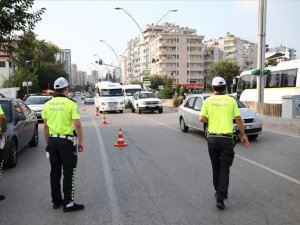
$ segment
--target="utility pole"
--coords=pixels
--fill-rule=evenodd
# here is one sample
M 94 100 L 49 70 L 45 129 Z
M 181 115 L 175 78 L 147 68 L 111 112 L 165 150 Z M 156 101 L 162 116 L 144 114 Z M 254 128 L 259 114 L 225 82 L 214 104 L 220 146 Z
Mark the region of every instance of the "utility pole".
M 258 67 L 260 71 L 260 75 L 257 78 L 257 102 L 262 103 L 264 102 L 264 70 L 265 60 L 266 30 L 266 16 L 267 4 L 267 0 L 259 0 L 258 22 Z

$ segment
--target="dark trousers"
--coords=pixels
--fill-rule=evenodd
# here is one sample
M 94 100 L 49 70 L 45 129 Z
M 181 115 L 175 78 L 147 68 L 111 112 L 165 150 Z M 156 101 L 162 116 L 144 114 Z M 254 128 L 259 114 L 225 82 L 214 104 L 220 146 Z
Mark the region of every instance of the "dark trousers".
M 226 199 L 228 192 L 229 180 L 230 168 L 232 164 L 234 157 L 234 146 L 233 139 L 229 137 L 212 137 L 208 136 L 208 148 L 211 161 L 212 165 L 213 177 L 213 183 L 216 193 L 216 197 L 219 199 Z
M 47 150 L 49 151 L 51 168 L 50 177 L 51 190 L 52 202 L 57 203 L 62 203 L 67 204 L 73 201 L 74 197 L 74 188 L 75 174 L 77 163 L 77 159 L 76 146 L 74 146 L 73 142 L 69 140 L 60 138 L 55 138 L 49 137 L 49 144 Z M 62 173 L 63 170 L 63 187 L 64 199 L 62 202 L 61 187 L 60 182 Z

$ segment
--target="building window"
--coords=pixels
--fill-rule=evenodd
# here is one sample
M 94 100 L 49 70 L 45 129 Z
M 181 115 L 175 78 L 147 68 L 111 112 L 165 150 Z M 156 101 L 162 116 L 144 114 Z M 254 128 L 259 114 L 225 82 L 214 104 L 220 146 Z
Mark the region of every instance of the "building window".
M 5 67 L 6 65 L 5 66 L 5 61 L 0 61 L 0 67 Z

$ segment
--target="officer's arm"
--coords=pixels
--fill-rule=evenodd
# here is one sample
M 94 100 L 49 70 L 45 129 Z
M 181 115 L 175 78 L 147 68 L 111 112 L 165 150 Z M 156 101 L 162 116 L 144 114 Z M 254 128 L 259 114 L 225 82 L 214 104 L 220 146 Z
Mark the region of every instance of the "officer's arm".
M 236 123 L 239 130 L 241 142 L 244 147 L 247 148 L 249 147 L 249 143 L 246 133 L 245 135 L 244 127 L 243 118 L 242 120 L 241 116 L 237 116 L 236 118 L 235 116 Z
M 44 136 L 46 143 L 46 148 L 48 146 L 49 134 L 49 128 L 47 124 L 47 120 L 45 118 L 44 120 Z
M 81 124 L 80 119 L 77 119 L 73 120 L 74 129 L 75 129 L 77 136 L 78 140 L 79 144 L 78 142 L 79 147 L 79 151 L 82 151 L 84 147 L 83 142 L 83 133 Z
M 206 116 L 200 115 L 199 118 L 200 122 L 207 123 L 208 123 L 208 118 Z

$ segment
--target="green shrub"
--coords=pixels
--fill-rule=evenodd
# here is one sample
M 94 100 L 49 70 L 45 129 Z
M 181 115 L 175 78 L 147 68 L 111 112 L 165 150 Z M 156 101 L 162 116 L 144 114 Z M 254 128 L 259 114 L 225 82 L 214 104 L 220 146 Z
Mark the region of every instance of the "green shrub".
M 166 88 L 162 90 L 160 90 L 158 94 L 159 98 L 164 99 L 172 99 L 174 94 L 173 90 L 170 88 Z

